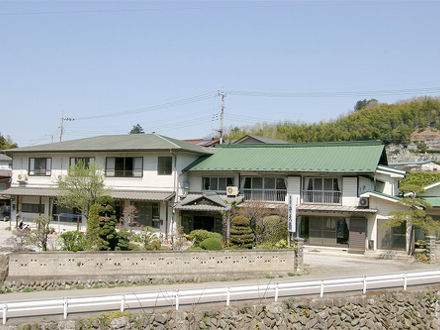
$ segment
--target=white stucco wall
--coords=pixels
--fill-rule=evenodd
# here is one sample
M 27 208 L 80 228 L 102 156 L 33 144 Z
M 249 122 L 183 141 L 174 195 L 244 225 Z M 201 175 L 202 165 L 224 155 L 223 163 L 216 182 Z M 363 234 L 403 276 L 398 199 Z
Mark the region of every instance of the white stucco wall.
M 347 206 L 357 206 L 359 201 L 359 199 L 357 196 L 357 182 L 358 178 L 356 177 L 343 177 L 342 180 L 342 205 Z

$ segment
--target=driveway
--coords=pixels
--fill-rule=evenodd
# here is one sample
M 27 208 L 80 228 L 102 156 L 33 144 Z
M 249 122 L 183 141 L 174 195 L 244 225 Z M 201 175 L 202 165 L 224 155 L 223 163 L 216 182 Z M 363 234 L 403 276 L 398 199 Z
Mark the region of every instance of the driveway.
M 436 264 L 429 264 L 405 260 L 399 260 L 377 259 L 358 255 L 348 254 L 342 251 L 327 251 L 322 249 L 317 252 L 313 252 L 319 250 L 305 250 L 304 255 L 304 263 L 309 274 L 301 277 L 305 279 L 325 278 L 336 277 L 349 277 L 359 275 L 375 275 L 393 273 L 401 273 L 422 270 L 427 270 L 440 269 L 440 265 Z

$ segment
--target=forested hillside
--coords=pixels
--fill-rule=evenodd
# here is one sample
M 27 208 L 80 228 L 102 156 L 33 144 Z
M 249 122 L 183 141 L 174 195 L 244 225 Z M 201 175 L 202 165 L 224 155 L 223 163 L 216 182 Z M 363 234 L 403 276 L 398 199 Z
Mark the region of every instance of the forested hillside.
M 309 124 L 286 122 L 258 124 L 250 127 L 232 128 L 226 138 L 235 139 L 247 134 L 257 135 L 282 139 L 291 142 L 310 142 L 333 141 L 364 140 L 380 140 L 386 144 L 406 144 L 410 142 L 411 134 L 416 130 L 425 128 L 429 126 L 440 130 L 440 100 L 436 98 L 423 98 L 405 102 L 399 102 L 395 104 L 380 104 L 355 111 L 346 116 L 332 121 Z

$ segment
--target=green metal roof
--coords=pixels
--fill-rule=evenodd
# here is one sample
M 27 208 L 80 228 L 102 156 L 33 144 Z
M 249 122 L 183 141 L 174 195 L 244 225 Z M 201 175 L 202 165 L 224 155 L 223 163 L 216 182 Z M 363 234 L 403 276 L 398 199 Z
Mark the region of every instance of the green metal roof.
M 345 173 L 375 173 L 378 164 L 386 164 L 386 156 L 384 152 L 384 146 L 378 142 L 372 141 L 363 142 L 316 143 L 265 145 L 223 145 L 212 155 L 208 157 L 203 157 L 186 168 L 189 171 L 247 171 L 270 172 L 322 172 Z
M 433 207 L 440 207 L 440 197 L 425 197 L 421 196 L 419 197 L 428 203 Z
M 34 146 L 17 148 L 8 150 L 13 153 L 24 152 L 67 152 L 90 151 L 138 151 L 161 150 L 185 151 L 203 154 L 210 154 L 213 152 L 206 148 L 189 143 L 156 134 L 130 134 L 125 135 L 107 135 L 68 141 L 40 145 Z

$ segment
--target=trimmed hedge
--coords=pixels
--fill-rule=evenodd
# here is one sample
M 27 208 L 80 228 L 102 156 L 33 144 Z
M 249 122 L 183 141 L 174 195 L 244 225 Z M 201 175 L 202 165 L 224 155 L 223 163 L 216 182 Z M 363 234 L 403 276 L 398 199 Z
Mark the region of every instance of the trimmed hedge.
M 218 233 L 212 232 L 210 232 L 206 230 L 193 230 L 189 235 L 189 239 L 194 242 L 194 247 L 200 246 L 201 243 L 205 240 L 209 238 L 213 238 L 217 239 L 221 241 L 222 239 L 222 235 Z
M 222 244 L 220 240 L 216 238 L 208 238 L 201 242 L 200 247 L 205 250 L 221 250 L 222 248 Z
M 246 217 L 240 216 L 235 216 L 231 221 L 230 237 L 230 241 L 232 245 L 243 248 L 252 248 L 254 239 L 254 235 L 250 226 L 250 221 Z

